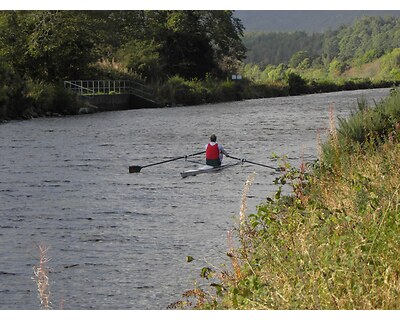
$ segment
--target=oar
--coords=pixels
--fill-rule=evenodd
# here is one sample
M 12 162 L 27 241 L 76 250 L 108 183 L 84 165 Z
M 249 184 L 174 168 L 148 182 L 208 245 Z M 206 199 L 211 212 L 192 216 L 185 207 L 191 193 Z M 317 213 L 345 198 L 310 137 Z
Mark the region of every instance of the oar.
M 196 153 L 195 153 L 183 156 L 181 156 L 173 158 L 163 161 L 146 165 L 142 166 L 135 165 L 129 166 L 129 173 L 135 173 L 140 172 L 142 168 L 144 168 L 161 164 L 177 160 L 189 157 L 190 156 L 200 155 L 201 154 L 206 152 L 204 151 Z
M 203 165 L 204 165 L 204 162 L 193 160 L 191 160 L 185 159 L 185 161 L 192 163 Z
M 279 171 L 281 171 L 281 169 L 279 168 L 277 168 L 263 164 L 258 163 L 245 159 L 239 159 L 239 158 L 228 155 L 227 156 L 227 157 L 237 160 L 244 162 L 242 163 L 247 162 L 251 164 L 258 165 L 264 167 L 265 167 Z

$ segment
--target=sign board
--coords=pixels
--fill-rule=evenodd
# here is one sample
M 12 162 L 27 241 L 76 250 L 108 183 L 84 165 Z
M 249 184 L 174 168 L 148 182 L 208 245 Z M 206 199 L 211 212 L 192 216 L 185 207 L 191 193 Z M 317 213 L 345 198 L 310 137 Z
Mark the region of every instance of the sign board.
M 232 74 L 232 80 L 241 80 L 242 79 L 242 75 L 238 74 L 234 74 L 233 76 Z

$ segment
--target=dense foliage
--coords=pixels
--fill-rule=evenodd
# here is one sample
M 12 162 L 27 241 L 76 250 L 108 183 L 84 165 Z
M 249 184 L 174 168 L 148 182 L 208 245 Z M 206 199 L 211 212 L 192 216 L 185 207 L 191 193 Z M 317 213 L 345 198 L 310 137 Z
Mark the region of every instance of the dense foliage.
M 323 33 L 308 34 L 304 32 L 257 34 L 248 34 L 243 38 L 244 27 L 231 11 L 162 11 L 0 11 L 0 75 L 0 118 L 29 117 L 55 113 L 68 114 L 77 112 L 80 106 L 76 99 L 60 88 L 63 80 L 92 79 L 130 79 L 151 85 L 160 105 L 184 105 L 245 99 L 391 86 L 400 83 L 400 19 L 392 17 L 362 17 L 351 26 L 343 26 L 336 30 Z M 243 80 L 234 83 L 230 78 L 231 73 L 243 74 Z M 245 64 L 246 47 L 248 57 Z M 60 103 L 60 97 L 67 99 Z
M 300 51 L 306 52 L 310 57 L 316 57 L 321 55 L 324 38 L 323 34 L 318 34 L 316 33 L 311 35 L 302 31 L 298 31 L 291 33 L 280 32 L 264 33 L 245 33 L 243 41 L 244 45 L 248 48 L 247 57 L 245 62 L 259 65 L 260 67 L 264 67 L 268 65 L 278 65 L 281 63 L 288 63 L 293 55 Z
M 240 19 L 246 27 L 246 31 L 251 32 L 294 32 L 299 30 L 311 33 L 321 33 L 330 29 L 334 30 L 343 25 L 351 25 L 357 17 L 368 16 L 400 16 L 400 11 L 396 10 L 292 10 L 288 8 L 284 10 L 241 10 L 235 11 L 235 15 Z
M 396 85 L 400 82 L 400 37 L 400 18 L 388 17 L 361 17 L 351 26 L 344 26 L 334 31 L 330 30 L 322 34 L 316 34 L 310 35 L 303 32 L 245 35 L 244 42 L 249 47 L 248 61 L 256 58 L 255 63 L 248 63 L 244 64 L 241 71 L 244 77 L 257 84 L 267 86 L 279 84 L 287 89 L 288 94 L 302 94 L 342 90 L 363 89 L 377 87 L 385 87 Z M 266 95 L 261 93 L 261 97 Z
M 354 24 L 349 26 L 342 26 L 336 30 L 330 30 L 323 33 L 317 33 L 309 34 L 305 32 L 279 33 L 275 32 L 269 33 L 246 33 L 243 41 L 249 51 L 247 55 L 246 63 L 252 63 L 264 67 L 270 64 L 277 65 L 281 63 L 288 64 L 293 56 L 300 51 L 306 52 L 311 64 L 329 64 L 332 60 L 337 59 L 343 63 L 351 63 L 353 60 L 359 63 L 365 63 L 370 62 L 393 50 L 400 47 L 400 18 L 396 17 L 371 17 L 365 16 L 356 20 Z
M 202 78 L 208 73 L 220 73 L 228 70 L 244 57 L 245 50 L 241 42 L 243 27 L 238 19 L 234 18 L 231 11 L 36 11 L 10 12 L 0 13 L 0 36 L 3 44 L 1 55 L 14 65 L 18 71 L 38 80 L 53 81 L 59 79 L 73 79 L 91 76 L 89 67 L 101 58 L 108 59 L 114 58 L 123 61 L 128 68 L 133 68 L 145 78 L 150 76 L 155 77 L 155 72 L 151 70 L 153 60 L 157 61 L 158 78 L 176 75 L 184 76 L 189 79 L 195 77 Z
M 133 78 L 153 83 L 162 82 L 171 77 L 178 76 L 188 79 L 202 79 L 209 75 L 220 78 L 235 70 L 245 54 L 245 49 L 241 41 L 243 27 L 232 11 L 2 11 L 0 15 L 0 73 L 5 75 L 1 78 L 0 89 L 1 112 L 3 116 L 21 115 L 32 102 L 27 100 L 25 104 L 13 103 L 21 97 L 32 101 L 31 86 L 51 85 L 63 80 L 105 78 Z

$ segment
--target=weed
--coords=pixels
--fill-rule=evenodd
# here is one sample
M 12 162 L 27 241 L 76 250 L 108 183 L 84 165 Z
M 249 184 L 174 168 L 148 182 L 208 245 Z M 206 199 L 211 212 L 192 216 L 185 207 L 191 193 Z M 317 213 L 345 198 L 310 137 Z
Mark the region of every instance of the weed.
M 49 277 L 49 269 L 47 265 L 50 260 L 47 255 L 49 248 L 41 243 L 39 246 L 39 265 L 33 267 L 34 274 L 35 278 L 34 279 L 37 285 L 41 308 L 46 310 L 51 309 L 50 294 Z

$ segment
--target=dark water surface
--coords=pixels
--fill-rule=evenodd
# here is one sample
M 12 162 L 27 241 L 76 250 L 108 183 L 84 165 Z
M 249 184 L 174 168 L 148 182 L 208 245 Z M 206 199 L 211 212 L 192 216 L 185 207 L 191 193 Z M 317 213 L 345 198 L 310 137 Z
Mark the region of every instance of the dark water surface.
M 165 309 L 167 305 L 178 300 L 184 291 L 192 288 L 201 267 L 206 266 L 204 259 L 216 265 L 222 263 L 227 249 L 227 231 L 234 227 L 238 217 L 243 186 L 250 173 L 258 172 L 249 193 L 248 213 L 254 212 L 256 206 L 275 191 L 273 171 L 257 166 L 237 166 L 215 174 L 207 174 L 181 179 L 179 172 L 196 165 L 181 160 L 147 168 L 136 174 L 128 174 L 128 165 L 143 165 L 203 150 L 210 134 L 215 133 L 219 141 L 231 155 L 272 166 L 276 165 L 271 156 L 273 152 L 288 156 L 291 163 L 297 166 L 302 156 L 307 161 L 316 159 L 317 129 L 322 133 L 328 128 L 329 118 L 328 107 L 333 104 L 336 116 L 347 117 L 360 97 L 378 101 L 388 95 L 389 89 L 346 92 L 256 100 L 182 108 L 132 110 L 61 118 L 45 118 L 28 121 L 13 121 L 0 126 L 0 309 L 39 309 L 37 288 L 33 278 L 33 266 L 39 262 L 38 244 L 43 243 L 49 247 L 51 300 L 54 308 L 75 309 Z M 184 261 L 189 254 L 196 259 L 191 265 Z

